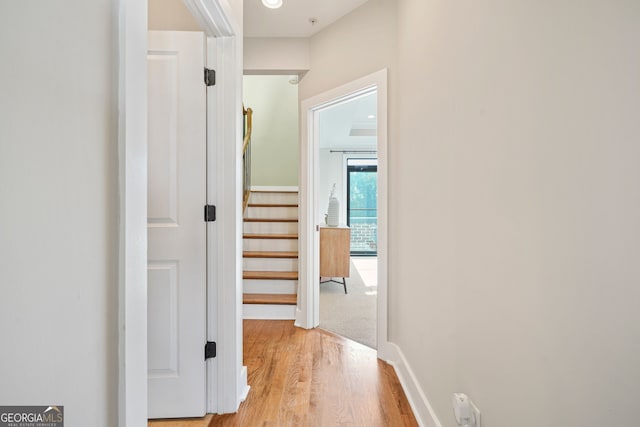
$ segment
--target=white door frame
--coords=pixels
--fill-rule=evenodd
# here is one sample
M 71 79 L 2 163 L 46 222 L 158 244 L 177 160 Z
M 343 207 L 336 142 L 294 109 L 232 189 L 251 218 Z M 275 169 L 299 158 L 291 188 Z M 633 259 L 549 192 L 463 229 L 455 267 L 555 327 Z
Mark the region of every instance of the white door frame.
M 323 109 L 373 90 L 377 91 L 377 145 L 378 167 L 378 242 L 377 349 L 379 358 L 387 360 L 391 357 L 387 334 L 388 327 L 387 316 L 388 257 L 387 252 L 388 202 L 387 111 L 387 70 L 384 69 L 305 100 L 301 101 L 300 172 L 299 178 L 300 188 L 300 221 L 299 236 L 300 280 L 296 318 L 296 325 L 305 328 L 313 328 L 319 325 L 319 233 L 316 228 L 319 223 L 318 173 L 319 153 L 319 137 L 318 124 L 319 112 Z
M 240 252 L 241 248 L 241 176 L 240 153 L 242 129 L 241 101 L 242 81 L 242 24 L 234 21 L 234 14 L 227 0 L 184 0 L 204 30 L 216 54 L 207 59 L 207 64 L 225 72 L 218 72 L 218 86 L 208 101 L 208 120 L 213 130 L 208 138 L 208 159 L 216 172 L 208 174 L 208 202 L 218 206 L 218 222 L 208 225 L 211 233 L 210 245 L 215 246 L 215 257 L 208 259 L 208 265 L 215 273 L 208 276 L 208 337 L 218 343 L 218 357 L 208 362 L 208 412 L 234 412 L 247 393 L 246 370 L 242 365 L 241 280 Z M 116 1 L 118 9 L 118 105 L 119 221 L 119 358 L 118 363 L 119 379 L 118 396 L 119 426 L 147 426 L 147 237 L 146 233 L 147 155 L 147 0 L 120 1 Z

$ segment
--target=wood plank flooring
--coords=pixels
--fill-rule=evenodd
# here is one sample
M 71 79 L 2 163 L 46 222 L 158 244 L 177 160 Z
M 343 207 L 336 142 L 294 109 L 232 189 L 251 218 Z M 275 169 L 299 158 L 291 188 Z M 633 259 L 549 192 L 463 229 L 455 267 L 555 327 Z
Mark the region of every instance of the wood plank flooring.
M 418 426 L 392 366 L 377 359 L 375 351 L 355 342 L 320 329 L 306 330 L 294 327 L 292 321 L 244 320 L 244 363 L 248 368 L 248 381 L 251 387 L 247 400 L 241 404 L 237 414 L 210 415 L 205 419 L 178 421 L 156 421 L 148 423 L 150 427 L 205 427 L 204 421 L 209 421 L 208 427 L 252 427 L 311 426 L 316 427 L 349 426 L 357 427 L 392 426 Z
M 179 419 L 157 420 L 150 420 L 148 423 L 148 427 L 208 427 L 211 421 L 213 416 L 211 413 L 206 416 L 201 418 Z
M 251 387 L 247 400 L 242 403 L 237 414 L 214 415 L 208 427 L 231 426 L 316 426 L 320 427 L 344 425 L 355 426 L 418 426 L 393 369 L 390 365 L 378 360 L 374 350 L 352 341 L 320 329 L 306 330 L 294 327 L 292 321 L 244 320 L 244 360 L 249 372 L 248 381 Z

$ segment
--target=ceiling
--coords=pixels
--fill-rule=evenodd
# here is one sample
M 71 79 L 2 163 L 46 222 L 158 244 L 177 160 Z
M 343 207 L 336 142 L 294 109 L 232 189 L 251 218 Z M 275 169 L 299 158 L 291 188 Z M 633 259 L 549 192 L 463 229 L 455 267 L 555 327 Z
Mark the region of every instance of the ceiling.
M 260 0 L 244 0 L 244 37 L 310 37 L 360 6 L 369 0 L 283 0 L 283 6 L 278 9 L 270 9 L 264 6 Z M 321 111 L 319 123 L 320 147 L 325 149 L 346 150 L 375 150 L 377 146 L 376 128 L 377 98 L 375 92 L 333 106 Z M 310 23 L 311 18 L 317 20 L 315 24 Z
M 377 95 L 376 92 L 344 102 L 320 111 L 319 126 L 320 148 L 340 150 L 375 150 L 377 146 L 376 130 L 377 126 Z
M 309 37 L 365 3 L 368 0 L 283 0 L 283 6 L 278 9 L 270 9 L 264 6 L 260 0 L 244 0 L 244 37 Z M 312 18 L 317 20 L 315 24 L 310 23 Z

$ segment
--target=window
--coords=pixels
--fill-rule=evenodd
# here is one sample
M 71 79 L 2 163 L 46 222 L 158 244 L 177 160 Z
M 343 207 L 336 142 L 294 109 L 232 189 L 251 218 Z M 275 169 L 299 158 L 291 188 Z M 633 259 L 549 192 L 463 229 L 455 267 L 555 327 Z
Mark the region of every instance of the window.
M 347 159 L 347 224 L 351 229 L 351 255 L 377 255 L 377 159 Z

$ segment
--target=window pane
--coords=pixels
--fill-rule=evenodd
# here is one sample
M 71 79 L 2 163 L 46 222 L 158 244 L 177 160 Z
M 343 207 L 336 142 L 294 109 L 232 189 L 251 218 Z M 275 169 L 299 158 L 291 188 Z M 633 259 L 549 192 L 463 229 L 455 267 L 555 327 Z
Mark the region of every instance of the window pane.
M 348 205 L 347 222 L 351 229 L 351 250 L 352 254 L 358 254 L 375 255 L 377 252 L 377 170 L 376 166 L 368 165 L 361 165 L 359 166 L 348 166 Z

